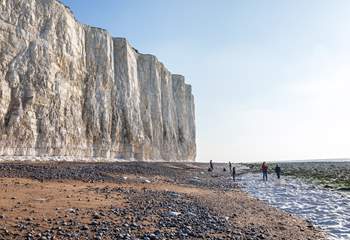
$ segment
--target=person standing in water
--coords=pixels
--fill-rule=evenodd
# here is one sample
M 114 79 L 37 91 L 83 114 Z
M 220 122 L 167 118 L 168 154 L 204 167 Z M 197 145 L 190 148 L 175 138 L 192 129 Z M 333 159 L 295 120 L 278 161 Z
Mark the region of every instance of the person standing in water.
M 234 166 L 232 169 L 232 177 L 234 182 L 235 182 L 236 170 L 236 169 Z
M 280 179 L 281 169 L 281 167 L 277 164 L 275 168 L 275 171 L 278 179 Z
M 261 170 L 263 174 L 263 181 L 267 181 L 268 179 L 268 167 L 266 163 L 267 162 L 263 162 L 262 167 L 261 165 Z
M 232 171 L 232 166 L 231 162 L 229 162 L 229 167 L 231 173 Z

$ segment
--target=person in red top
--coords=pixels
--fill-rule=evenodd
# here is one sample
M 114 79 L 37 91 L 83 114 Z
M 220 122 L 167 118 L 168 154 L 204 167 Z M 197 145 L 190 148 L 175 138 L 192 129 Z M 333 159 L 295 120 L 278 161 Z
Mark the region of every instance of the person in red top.
M 262 167 L 261 165 L 261 170 L 263 174 L 263 181 L 267 181 L 268 177 L 268 167 L 266 163 L 267 162 L 263 162 Z

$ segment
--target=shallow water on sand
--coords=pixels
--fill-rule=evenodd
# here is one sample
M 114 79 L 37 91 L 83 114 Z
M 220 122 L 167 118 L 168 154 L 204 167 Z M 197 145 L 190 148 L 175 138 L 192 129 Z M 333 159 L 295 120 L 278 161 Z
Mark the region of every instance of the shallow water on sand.
M 239 179 L 239 181 L 244 190 L 257 198 L 265 201 L 275 207 L 309 220 L 315 225 L 320 227 L 329 233 L 331 239 L 350 240 L 350 196 L 346 194 L 306 183 L 299 179 L 288 177 L 283 177 L 279 181 L 275 176 L 269 175 L 269 181 L 265 183 L 262 180 L 262 175 L 258 174 L 244 174 Z

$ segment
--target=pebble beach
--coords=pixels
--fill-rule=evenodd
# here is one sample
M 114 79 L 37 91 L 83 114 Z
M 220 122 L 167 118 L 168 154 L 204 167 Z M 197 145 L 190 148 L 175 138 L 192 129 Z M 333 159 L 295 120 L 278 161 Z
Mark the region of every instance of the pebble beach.
M 71 162 L 6 162 L 0 163 L 0 239 L 146 239 L 296 239 L 326 239 L 326 233 L 298 216 L 277 209 L 265 202 L 253 197 L 241 189 L 240 185 L 230 179 L 229 171 L 222 171 L 224 164 L 217 164 L 213 172 L 207 172 L 208 165 L 200 163 L 178 163 L 160 162 L 156 163 L 140 162 L 93 163 Z M 237 164 L 238 175 L 242 174 L 249 170 Z

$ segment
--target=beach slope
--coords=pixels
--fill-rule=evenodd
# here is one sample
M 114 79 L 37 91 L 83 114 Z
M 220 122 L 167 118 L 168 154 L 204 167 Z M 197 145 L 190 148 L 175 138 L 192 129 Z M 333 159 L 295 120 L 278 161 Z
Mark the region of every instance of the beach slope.
M 235 182 L 229 180 L 228 173 L 217 169 L 213 172 L 207 172 L 207 165 L 198 163 L 152 163 L 136 162 L 100 163 L 32 162 L 2 162 L 0 168 L 0 239 L 169 239 L 326 239 L 325 234 L 305 221 L 289 214 L 273 208 L 241 191 Z

